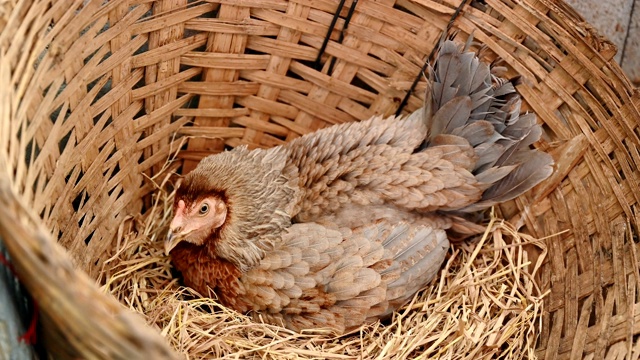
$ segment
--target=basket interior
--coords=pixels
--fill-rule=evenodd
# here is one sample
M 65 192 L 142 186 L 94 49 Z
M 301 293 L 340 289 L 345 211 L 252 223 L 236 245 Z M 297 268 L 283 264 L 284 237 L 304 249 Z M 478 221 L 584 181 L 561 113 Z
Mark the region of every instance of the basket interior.
M 405 114 L 421 106 L 425 82 L 420 70 L 448 24 L 460 1 L 359 0 L 346 30 L 342 32 L 352 2 L 347 0 L 324 51 L 320 52 L 337 8 L 338 1 L 231 0 L 91 1 L 77 0 L 72 3 L 63 1 L 18 2 L 4 25 L 0 39 L 2 115 L 0 139 L 17 189 L 81 270 L 94 277 L 109 252 L 120 226 L 132 215 L 145 211 L 161 177 L 170 172 L 187 173 L 204 156 L 233 146 L 270 147 L 333 124 L 396 113 L 415 79 L 420 80 L 400 111 Z M 507 77 L 521 76 L 524 82 L 518 88 L 528 110 L 535 111 L 547 134 L 536 146 L 552 153 L 558 164 L 553 176 L 529 193 L 500 207 L 502 216 L 524 227 L 531 235 L 548 238 L 549 255 L 539 279 L 542 288 L 549 291 L 537 355 L 567 359 L 577 351 L 597 355 L 617 346 L 629 349 L 640 329 L 634 319 L 640 311 L 636 249 L 638 225 L 638 128 L 640 97 L 613 61 L 616 47 L 599 36 L 563 3 L 546 0 L 491 0 L 468 2 L 453 23 L 461 42 L 471 34 L 487 48 L 482 53 L 487 62 L 501 58 L 507 68 Z

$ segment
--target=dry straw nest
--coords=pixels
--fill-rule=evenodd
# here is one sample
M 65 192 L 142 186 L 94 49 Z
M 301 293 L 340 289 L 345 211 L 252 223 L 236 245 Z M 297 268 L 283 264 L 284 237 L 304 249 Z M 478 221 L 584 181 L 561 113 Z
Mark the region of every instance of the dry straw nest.
M 375 0 L 346 1 L 339 12 L 339 0 L 128 0 L 94 1 L 0 0 L 0 234 L 22 281 L 39 304 L 47 349 L 60 358 L 156 359 L 177 357 L 292 358 L 596 358 L 640 357 L 640 277 L 637 264 L 640 141 L 638 128 L 640 96 L 611 59 L 617 50 L 563 3 L 550 0 Z M 245 143 L 255 147 L 270 147 L 330 124 L 365 119 L 375 114 L 407 113 L 421 106 L 421 68 L 460 5 L 460 12 L 451 25 L 462 41 L 472 32 L 486 60 L 503 59 L 509 77 L 522 76 L 518 90 L 545 128 L 545 138 L 536 145 L 554 155 L 557 169 L 552 177 L 520 198 L 494 209 L 484 237 L 454 246 L 440 276 L 389 321 L 368 325 L 341 338 L 319 331 L 298 334 L 254 321 L 219 306 L 214 299 L 200 300 L 177 283 L 157 241 L 165 231 L 177 175 L 188 171 L 206 154 Z

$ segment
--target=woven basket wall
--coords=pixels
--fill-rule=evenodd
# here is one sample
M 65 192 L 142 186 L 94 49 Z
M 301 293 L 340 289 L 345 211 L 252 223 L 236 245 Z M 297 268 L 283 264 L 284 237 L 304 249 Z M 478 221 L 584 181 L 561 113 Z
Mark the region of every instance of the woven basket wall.
M 5 1 L 0 7 L 0 107 L 0 231 L 25 284 L 41 305 L 49 347 L 61 357 L 164 358 L 173 356 L 161 336 L 100 291 L 92 281 L 125 218 L 143 211 L 154 186 L 149 178 L 166 171 L 187 172 L 204 156 L 241 143 L 268 148 L 328 125 L 396 112 L 427 57 L 447 26 L 460 0 L 360 0 L 342 40 L 340 34 L 351 0 L 346 3 L 317 69 L 313 66 L 338 5 L 338 0 L 262 0 L 58 1 Z M 549 252 L 538 281 L 547 294 L 537 355 L 543 359 L 614 357 L 640 353 L 640 281 L 637 252 L 640 192 L 639 95 L 612 59 L 617 50 L 563 3 L 550 0 L 486 0 L 467 3 L 452 25 L 463 41 L 472 31 L 475 39 L 488 47 L 487 59 L 503 58 L 510 77 L 521 75 L 524 81 L 517 89 L 545 127 L 546 135 L 537 146 L 553 154 L 557 162 L 555 175 L 529 193 L 501 207 L 502 215 L 537 237 L 545 237 Z M 402 110 L 405 114 L 421 106 L 424 77 Z M 180 147 L 185 136 L 192 136 L 175 162 L 163 169 L 166 158 Z M 110 319 L 97 328 L 92 319 Z

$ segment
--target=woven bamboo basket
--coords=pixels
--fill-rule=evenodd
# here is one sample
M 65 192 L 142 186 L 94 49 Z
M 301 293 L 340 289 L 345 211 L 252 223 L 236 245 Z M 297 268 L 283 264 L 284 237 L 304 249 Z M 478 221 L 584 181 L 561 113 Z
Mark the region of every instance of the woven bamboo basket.
M 366 119 L 375 114 L 409 113 L 421 106 L 422 67 L 443 34 L 454 29 L 462 40 L 470 34 L 487 48 L 482 52 L 488 60 L 503 58 L 508 77 L 522 76 L 518 91 L 545 128 L 545 137 L 536 146 L 552 153 L 557 162 L 553 176 L 520 198 L 502 205 L 497 211 L 523 231 L 543 240 L 549 252 L 535 278 L 545 296 L 537 341 L 531 357 L 551 359 L 580 358 L 638 358 L 640 351 L 640 275 L 638 267 L 640 129 L 640 96 L 612 59 L 617 50 L 565 4 L 552 0 L 490 0 L 482 1 L 436 0 L 348 0 L 340 11 L 338 0 L 231 0 L 85 1 L 19 0 L 0 3 L 0 232 L 22 281 L 39 304 L 45 341 L 50 352 L 60 358 L 172 358 L 177 356 L 159 332 L 99 288 L 95 281 L 126 221 L 149 209 L 159 175 L 188 172 L 205 155 L 244 143 L 254 147 L 271 147 L 331 124 Z

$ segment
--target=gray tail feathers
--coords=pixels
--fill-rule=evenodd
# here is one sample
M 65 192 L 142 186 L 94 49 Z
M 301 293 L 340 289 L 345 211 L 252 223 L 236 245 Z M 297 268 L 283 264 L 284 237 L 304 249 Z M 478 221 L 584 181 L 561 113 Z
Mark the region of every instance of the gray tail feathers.
M 542 129 L 536 122 L 534 113 L 520 114 L 521 98 L 516 92 L 513 83 L 497 76 L 499 68 L 490 66 L 480 61 L 475 53 L 468 50 L 470 41 L 461 49 L 454 41 L 446 40 L 442 44 L 430 75 L 430 88 L 427 92 L 424 114 L 429 133 L 425 143 L 426 148 L 431 143 L 446 143 L 453 140 L 448 138 L 464 138 L 474 149 L 477 160 L 471 171 L 484 189 L 483 195 L 479 202 L 461 209 L 462 212 L 472 212 L 488 208 L 497 203 L 515 198 L 548 177 L 552 172 L 553 161 L 550 155 L 529 147 L 542 136 Z

